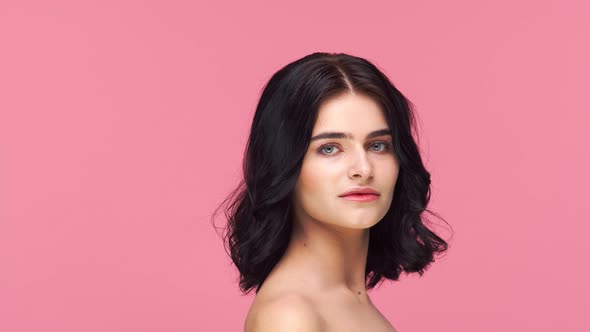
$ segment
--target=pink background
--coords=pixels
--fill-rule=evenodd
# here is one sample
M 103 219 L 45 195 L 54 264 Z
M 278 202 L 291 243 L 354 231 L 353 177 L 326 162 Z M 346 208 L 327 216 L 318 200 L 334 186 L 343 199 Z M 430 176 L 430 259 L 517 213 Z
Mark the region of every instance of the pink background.
M 253 295 L 240 296 L 236 273 L 209 219 L 214 208 L 239 180 L 242 154 L 255 106 L 263 85 L 282 66 L 314 51 L 346 52 L 373 60 L 417 107 L 425 162 L 433 177 L 432 208 L 452 225 L 455 232 L 448 255 L 433 264 L 422 278 L 403 276 L 399 282 L 387 282 L 370 294 L 377 306 L 399 331 L 589 331 L 590 286 L 588 185 L 590 104 L 587 95 L 590 75 L 589 6 L 583 1 L 364 1 L 360 2 L 262 1 L 0 1 L 0 331 L 240 331 Z

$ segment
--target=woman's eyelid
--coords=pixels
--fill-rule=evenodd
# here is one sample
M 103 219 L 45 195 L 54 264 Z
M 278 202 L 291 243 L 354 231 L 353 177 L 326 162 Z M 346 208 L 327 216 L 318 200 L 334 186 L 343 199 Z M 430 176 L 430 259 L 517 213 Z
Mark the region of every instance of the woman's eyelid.
M 372 140 L 366 143 L 368 145 L 379 143 L 383 143 L 391 145 L 392 144 L 390 140 L 391 139 L 382 138 L 380 139 Z M 334 145 L 338 146 L 341 144 L 336 141 L 332 141 L 334 142 L 328 142 L 320 145 L 320 147 L 323 147 L 329 145 Z

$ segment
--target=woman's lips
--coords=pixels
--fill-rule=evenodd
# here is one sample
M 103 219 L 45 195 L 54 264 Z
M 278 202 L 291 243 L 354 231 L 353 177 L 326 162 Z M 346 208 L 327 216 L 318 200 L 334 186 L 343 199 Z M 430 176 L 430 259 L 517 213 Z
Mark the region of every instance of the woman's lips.
M 379 195 L 371 194 L 351 194 L 349 195 L 341 196 L 341 198 L 348 200 L 362 202 L 369 202 L 378 199 Z

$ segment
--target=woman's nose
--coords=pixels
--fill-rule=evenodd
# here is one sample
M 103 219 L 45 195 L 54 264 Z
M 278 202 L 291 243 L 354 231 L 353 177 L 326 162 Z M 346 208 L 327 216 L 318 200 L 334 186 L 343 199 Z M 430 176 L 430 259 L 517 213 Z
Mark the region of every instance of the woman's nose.
M 352 177 L 359 176 L 362 178 L 367 178 L 372 176 L 373 168 L 370 160 L 369 160 L 367 151 L 361 149 L 361 151 L 356 151 L 353 156 L 349 170 L 349 176 Z

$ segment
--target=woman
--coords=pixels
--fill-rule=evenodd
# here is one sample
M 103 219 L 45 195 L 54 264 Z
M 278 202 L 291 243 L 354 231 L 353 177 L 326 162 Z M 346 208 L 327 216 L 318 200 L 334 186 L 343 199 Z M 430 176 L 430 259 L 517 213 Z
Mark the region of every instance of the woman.
M 244 180 L 222 204 L 229 203 L 225 210 L 228 226 L 224 237 L 231 257 L 240 273 L 240 289 L 246 294 L 256 287 L 256 295 L 245 320 L 245 332 L 284 331 L 396 331 L 372 303 L 367 293 L 384 279 L 397 280 L 401 272 L 422 274 L 437 254 L 447 250 L 447 243 L 424 225 L 421 215 L 426 209 L 430 196 L 430 174 L 424 167 L 412 133 L 415 127 L 411 104 L 375 66 L 365 59 L 345 54 L 313 53 L 289 64 L 274 74 L 265 87 L 255 113 L 244 158 Z

